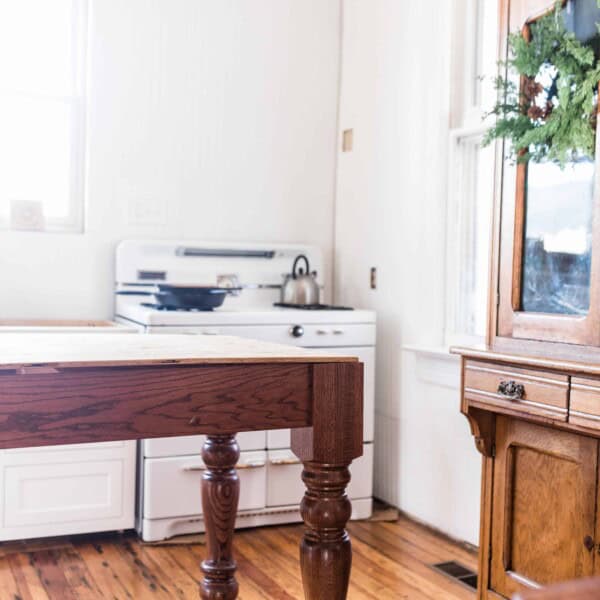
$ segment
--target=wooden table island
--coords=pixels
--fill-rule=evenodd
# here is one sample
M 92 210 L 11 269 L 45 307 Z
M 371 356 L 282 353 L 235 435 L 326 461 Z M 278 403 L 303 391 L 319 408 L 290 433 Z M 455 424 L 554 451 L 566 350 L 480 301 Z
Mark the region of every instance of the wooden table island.
M 238 593 L 232 549 L 233 533 L 239 494 L 239 480 L 235 468 L 240 453 L 235 434 L 245 431 L 292 428 L 292 449 L 304 464 L 302 477 L 307 489 L 300 509 L 306 528 L 299 553 L 306 600 L 341 600 L 346 598 L 351 564 L 351 543 L 345 528 L 352 511 L 345 491 L 350 479 L 348 465 L 362 454 L 362 364 L 352 357 L 334 357 L 309 350 L 223 336 L 84 334 L 1 334 L 0 339 L 0 449 L 198 434 L 208 435 L 201 452 L 206 465 L 201 492 L 207 537 L 207 557 L 201 566 L 204 576 L 200 584 L 200 597 L 212 600 L 236 599 Z

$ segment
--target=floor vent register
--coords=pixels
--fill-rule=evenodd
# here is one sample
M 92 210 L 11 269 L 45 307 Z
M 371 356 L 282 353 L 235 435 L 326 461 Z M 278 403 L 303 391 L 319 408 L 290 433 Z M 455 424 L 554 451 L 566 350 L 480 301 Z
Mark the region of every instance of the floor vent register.
M 431 565 L 432 568 L 448 577 L 458 581 L 459 582 L 470 589 L 477 589 L 477 574 L 458 562 L 454 561 L 448 561 Z

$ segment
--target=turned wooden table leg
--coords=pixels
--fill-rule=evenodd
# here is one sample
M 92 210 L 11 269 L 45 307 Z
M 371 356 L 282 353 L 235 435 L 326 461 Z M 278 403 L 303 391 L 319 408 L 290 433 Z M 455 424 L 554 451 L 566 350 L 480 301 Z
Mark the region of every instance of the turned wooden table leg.
M 330 363 L 314 365 L 313 373 L 312 426 L 291 430 L 292 449 L 304 465 L 302 477 L 307 489 L 301 504 L 301 512 L 305 525 L 305 531 L 300 550 L 301 566 L 306 600 L 346 600 L 352 559 L 351 543 L 345 527 L 351 515 L 351 505 L 345 491 L 350 479 L 349 466 L 352 460 L 362 455 L 363 370 L 363 364 L 357 363 Z
M 351 515 L 351 504 L 345 491 L 351 477 L 347 466 L 333 466 L 320 464 L 313 462 L 305 462 L 302 477 L 307 489 L 301 504 L 301 512 L 305 525 L 305 531 L 300 550 L 301 568 L 306 600 L 344 600 L 347 595 L 352 560 L 351 543 L 345 527 Z
M 208 600 L 234 600 L 238 594 L 238 584 L 235 578 L 236 564 L 232 556 L 232 546 L 235 520 L 238 506 L 240 483 L 235 467 L 240 455 L 239 447 L 234 435 L 221 435 L 217 436 L 208 436 L 202 451 L 202 457 L 206 467 L 202 480 L 202 500 L 207 542 L 207 558 L 201 564 L 204 578 L 200 585 L 201 598 Z

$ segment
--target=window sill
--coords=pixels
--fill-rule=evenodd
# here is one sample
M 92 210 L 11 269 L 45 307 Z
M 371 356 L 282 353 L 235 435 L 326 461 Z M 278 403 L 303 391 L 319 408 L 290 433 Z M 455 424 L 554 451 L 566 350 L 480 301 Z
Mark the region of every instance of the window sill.
M 458 390 L 460 386 L 460 357 L 454 354 L 450 354 L 447 346 L 430 346 L 404 345 L 403 351 L 415 354 L 415 376 L 423 383 L 438 387 L 448 388 L 454 390 Z
M 437 358 L 446 359 L 451 362 L 457 362 L 459 358 L 457 355 L 451 354 L 448 346 L 432 346 L 410 345 L 405 345 L 401 348 L 405 351 L 413 352 L 413 353 L 424 356 L 428 356 Z

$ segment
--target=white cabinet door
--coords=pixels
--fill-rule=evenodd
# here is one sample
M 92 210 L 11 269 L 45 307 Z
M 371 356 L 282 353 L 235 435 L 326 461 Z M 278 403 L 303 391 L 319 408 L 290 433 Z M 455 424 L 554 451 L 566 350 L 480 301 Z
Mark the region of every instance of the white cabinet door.
M 4 498 L 0 531 L 0 540 L 63 535 L 132 528 L 134 524 L 135 477 L 135 442 L 114 442 L 103 444 L 88 444 L 0 451 L 0 483 Z

